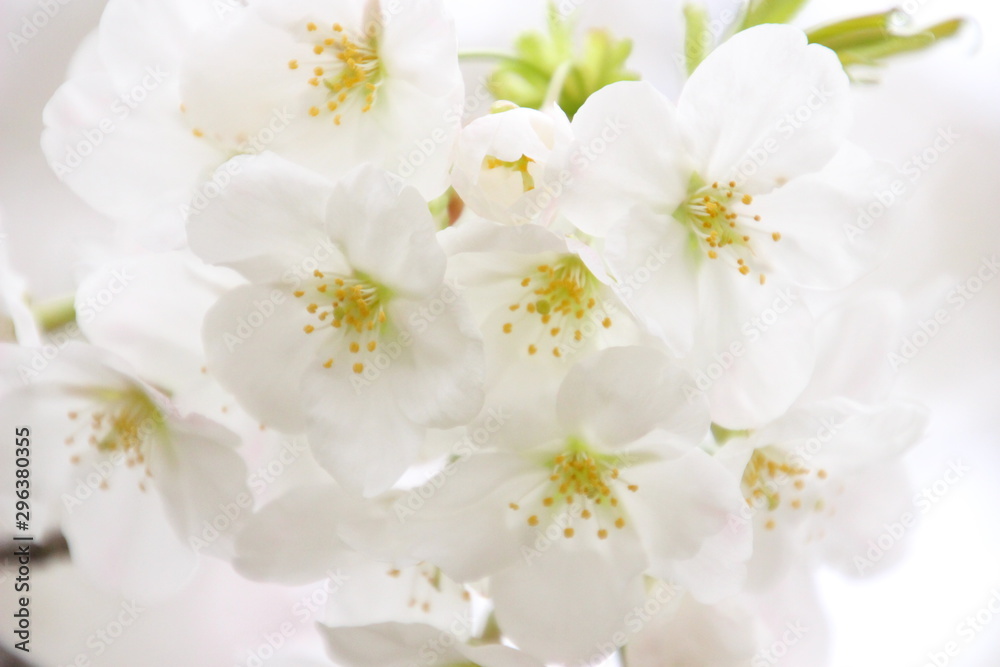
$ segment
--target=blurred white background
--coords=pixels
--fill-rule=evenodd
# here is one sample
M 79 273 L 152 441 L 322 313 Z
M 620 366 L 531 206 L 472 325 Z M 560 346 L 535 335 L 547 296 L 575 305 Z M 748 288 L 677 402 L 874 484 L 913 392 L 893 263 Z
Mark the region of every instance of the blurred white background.
M 900 224 L 887 264 L 858 287 L 888 286 L 904 292 L 908 306 L 906 330 L 912 333 L 939 308 L 949 310 L 949 320 L 899 372 L 899 392 L 927 403 L 933 412 L 929 436 L 908 458 L 916 492 L 942 480 L 954 461 L 969 466 L 969 472 L 942 493 L 922 518 L 897 566 L 883 576 L 852 579 L 825 572 L 821 581 L 834 632 L 835 667 L 995 666 L 1000 663 L 1000 617 L 969 638 L 960 625 L 1000 594 L 1000 318 L 1000 279 L 985 282 L 978 294 L 959 309 L 946 297 L 1000 250 L 1000 4 L 993 0 L 904 0 L 917 26 L 959 14 L 975 22 L 963 36 L 927 53 L 894 61 L 875 86 L 857 86 L 856 142 L 903 170 L 910 159 L 930 148 L 941 130 L 958 135 L 953 145 L 938 155 L 891 211 Z M 107 233 L 112 226 L 90 211 L 50 173 L 39 148 L 42 106 L 62 81 L 73 50 L 98 22 L 103 0 L 68 0 L 37 35 L 15 53 L 7 42 L 0 49 L 0 208 L 15 266 L 27 275 L 36 297 L 55 296 L 73 289 L 75 261 L 88 236 Z M 618 34 L 637 39 L 635 67 L 671 94 L 677 79 L 666 42 L 680 37 L 676 0 L 582 0 L 588 23 L 605 22 Z M 543 22 L 544 10 L 541 0 L 452 0 L 463 44 L 504 47 L 515 33 Z M 797 24 L 804 27 L 851 15 L 885 9 L 891 4 L 875 0 L 814 0 Z M 0 24 L 4 38 L 39 8 L 38 0 L 2 0 Z M 928 655 L 944 651 L 949 642 L 957 642 L 959 655 L 934 663 Z

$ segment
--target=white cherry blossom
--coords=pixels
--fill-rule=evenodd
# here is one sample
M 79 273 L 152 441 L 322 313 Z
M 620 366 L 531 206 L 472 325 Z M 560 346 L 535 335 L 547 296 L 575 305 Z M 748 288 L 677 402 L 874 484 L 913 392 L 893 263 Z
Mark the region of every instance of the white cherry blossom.
M 382 171 L 365 167 L 333 186 L 313 173 L 269 154 L 241 161 L 241 172 L 214 205 L 190 224 L 192 249 L 207 261 L 236 269 L 251 282 L 225 295 L 208 313 L 204 330 L 210 370 L 250 413 L 265 423 L 288 433 L 307 432 L 315 458 L 344 486 L 371 495 L 387 490 L 415 460 L 426 428 L 458 425 L 476 413 L 482 402 L 482 342 L 461 297 L 444 280 L 446 256 L 435 240 L 433 221 L 425 203 L 411 187 L 397 193 Z

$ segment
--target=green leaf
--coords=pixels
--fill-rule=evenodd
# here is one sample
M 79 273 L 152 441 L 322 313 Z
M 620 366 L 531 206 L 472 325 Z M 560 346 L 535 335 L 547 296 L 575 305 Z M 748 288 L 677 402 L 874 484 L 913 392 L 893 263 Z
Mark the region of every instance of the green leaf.
M 893 22 L 898 14 L 896 10 L 852 18 L 808 31 L 809 42 L 823 45 L 835 51 L 846 69 L 858 65 L 877 66 L 886 58 L 929 48 L 939 41 L 956 35 L 964 25 L 964 19 L 951 19 L 915 32 L 899 32 Z
M 698 4 L 690 3 L 685 5 L 684 10 L 685 24 L 686 26 L 684 48 L 686 69 L 689 76 L 696 68 L 708 55 L 714 46 L 714 38 L 709 28 L 709 16 L 705 7 Z
M 522 107 L 540 108 L 549 97 L 558 101 L 559 106 L 571 118 L 591 94 L 611 83 L 627 80 L 637 80 L 639 75 L 626 69 L 626 62 L 631 53 L 632 45 L 631 40 L 615 38 L 605 30 L 590 30 L 584 36 L 582 47 L 578 52 L 574 47 L 572 26 L 555 11 L 549 11 L 548 34 L 533 31 L 522 34 L 515 41 L 513 55 L 501 57 L 501 62 L 490 78 L 489 87 L 492 94 L 499 99 L 508 100 Z
M 809 0 L 752 0 L 748 6 L 747 11 L 741 24 L 739 30 L 744 30 L 758 25 L 770 23 L 789 23 L 805 5 Z

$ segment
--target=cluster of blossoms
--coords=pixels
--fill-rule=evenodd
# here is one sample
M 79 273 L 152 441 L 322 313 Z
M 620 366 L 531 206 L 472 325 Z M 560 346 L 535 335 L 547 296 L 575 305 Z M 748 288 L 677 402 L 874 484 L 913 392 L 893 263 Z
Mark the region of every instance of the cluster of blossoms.
M 95 37 L 86 42 L 45 112 L 44 149 L 57 176 L 89 205 L 119 223 L 114 250 L 79 282 L 72 321 L 41 331 L 24 302 L 25 285 L 3 265 L 0 417 L 5 433 L 26 422 L 35 429 L 34 531 L 64 536 L 74 563 L 96 582 L 134 596 L 168 596 L 209 557 L 223 559 L 245 578 L 294 586 L 322 580 L 335 569 L 349 582 L 327 601 L 316 628 L 335 664 L 373 666 L 677 665 L 750 666 L 773 663 L 778 650 L 791 664 L 824 665 L 828 637 L 812 579 L 820 566 L 859 574 L 858 558 L 907 496 L 901 457 L 924 431 L 924 410 L 891 394 L 888 354 L 900 305 L 893 294 L 843 290 L 875 267 L 892 238 L 888 222 L 851 234 L 856 217 L 889 173 L 847 138 L 853 112 L 846 56 L 793 26 L 765 21 L 768 2 L 752 2 L 744 27 L 695 59 L 683 88 L 669 97 L 613 61 L 622 43 L 592 39 L 599 61 L 528 62 L 529 42 L 496 73 L 495 103 L 469 104 L 453 26 L 439 0 L 253 0 L 246 5 L 198 0 L 110 0 Z M 128 110 L 106 133 L 102 121 L 127 98 Z M 281 474 L 253 473 L 280 455 Z

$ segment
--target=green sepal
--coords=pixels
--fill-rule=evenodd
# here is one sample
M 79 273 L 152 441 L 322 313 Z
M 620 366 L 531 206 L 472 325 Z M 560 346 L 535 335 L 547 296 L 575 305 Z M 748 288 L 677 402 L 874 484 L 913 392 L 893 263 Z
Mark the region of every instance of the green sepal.
M 537 31 L 524 32 L 515 42 L 513 56 L 503 58 L 489 80 L 489 90 L 496 98 L 513 102 L 519 106 L 540 109 L 551 94 L 565 113 L 572 118 L 590 95 L 607 85 L 619 81 L 638 80 L 639 75 L 626 69 L 626 62 L 632 51 L 632 40 L 615 38 L 605 30 L 593 29 L 585 34 L 582 49 L 577 53 L 573 45 L 572 23 L 560 17 L 554 8 L 550 8 L 547 35 Z M 558 91 L 550 91 L 554 78 L 558 84 L 557 73 L 566 62 L 571 63 Z

